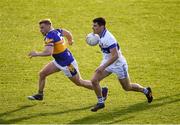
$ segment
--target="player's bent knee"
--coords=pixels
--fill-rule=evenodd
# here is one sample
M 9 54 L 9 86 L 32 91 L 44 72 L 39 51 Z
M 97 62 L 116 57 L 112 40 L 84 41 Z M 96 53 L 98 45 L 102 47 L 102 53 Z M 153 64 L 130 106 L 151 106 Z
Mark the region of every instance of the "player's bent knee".
M 96 79 L 92 79 L 91 82 L 94 86 L 98 84 L 98 80 Z
M 45 78 L 47 76 L 45 72 L 44 71 L 40 71 L 39 74 L 40 79 L 41 78 Z
M 126 91 L 131 91 L 131 86 L 123 86 L 122 88 Z
M 82 86 L 81 82 L 79 81 L 81 80 L 78 80 L 73 82 L 78 86 Z
M 75 85 L 79 86 L 83 86 L 79 83 L 77 82 L 73 82 L 75 83 Z
M 81 79 L 79 78 L 75 78 L 75 77 L 70 80 L 78 86 L 82 86 L 81 81 Z

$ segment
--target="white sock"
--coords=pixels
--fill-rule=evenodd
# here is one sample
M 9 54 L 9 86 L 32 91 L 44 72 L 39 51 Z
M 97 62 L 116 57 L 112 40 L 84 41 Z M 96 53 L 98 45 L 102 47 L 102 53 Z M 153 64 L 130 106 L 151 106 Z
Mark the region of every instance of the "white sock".
M 103 97 L 98 97 L 98 103 L 104 103 L 104 101 Z
M 103 100 L 105 100 L 104 96 L 103 98 L 102 96 Z

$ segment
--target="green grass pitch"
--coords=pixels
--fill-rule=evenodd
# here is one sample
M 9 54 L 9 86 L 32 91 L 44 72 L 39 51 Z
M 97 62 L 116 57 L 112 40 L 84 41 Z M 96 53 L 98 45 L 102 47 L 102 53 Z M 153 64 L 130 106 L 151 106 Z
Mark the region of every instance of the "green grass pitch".
M 0 123 L 56 123 L 125 123 L 135 124 L 145 123 L 168 123 L 180 123 L 180 0 L 82 0 L 1 0 L 0 3 Z M 112 75 L 101 82 L 102 87 L 106 85 L 109 87 L 109 96 L 107 100 L 105 109 L 101 110 L 95 114 L 90 111 L 90 107 L 97 102 L 94 92 L 76 86 L 67 79 L 63 73 L 57 73 L 48 77 L 45 91 L 45 100 L 40 102 L 26 100 L 26 96 L 34 94 L 37 90 L 38 73 L 43 66 L 53 59 L 50 57 L 29 59 L 27 55 L 30 50 L 37 50 L 39 51 L 43 49 L 43 38 L 39 32 L 38 21 L 45 18 L 50 18 L 56 27 L 65 28 L 71 31 L 74 37 L 75 44 L 69 48 L 72 52 L 78 62 L 82 77 L 85 79 L 90 79 L 95 69 L 100 63 L 102 56 L 99 47 L 89 47 L 85 42 L 85 35 L 91 31 L 92 19 L 101 16 L 106 17 L 107 23 L 107 27 L 114 35 L 120 44 L 122 51 L 128 62 L 129 68 L 129 73 L 132 81 L 137 82 L 145 86 L 151 86 L 154 94 L 154 100 L 151 104 L 147 104 L 145 96 L 140 93 L 126 92 L 120 86 L 115 75 Z

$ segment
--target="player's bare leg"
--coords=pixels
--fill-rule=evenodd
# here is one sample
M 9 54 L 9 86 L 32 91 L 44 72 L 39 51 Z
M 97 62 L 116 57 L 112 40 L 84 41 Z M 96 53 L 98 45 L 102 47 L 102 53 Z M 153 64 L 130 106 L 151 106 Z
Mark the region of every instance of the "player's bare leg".
M 39 87 L 38 94 L 32 96 L 28 96 L 28 99 L 35 100 L 43 100 L 43 92 L 45 85 L 47 75 L 48 76 L 56 72 L 61 71 L 53 64 L 55 63 L 51 62 L 47 64 L 39 73 Z
M 132 83 L 131 84 L 130 79 L 128 76 L 127 78 L 121 79 L 119 79 L 120 84 L 121 84 L 123 89 L 126 91 L 132 91 L 143 92 L 144 87 L 143 87 L 140 85 L 136 83 Z
M 43 92 L 45 84 L 46 77 L 52 74 L 60 71 L 61 70 L 57 68 L 53 62 L 51 62 L 47 64 L 39 73 L 39 92 Z
M 95 73 L 91 81 L 92 81 L 92 84 L 96 95 L 98 99 L 98 101 L 97 105 L 94 106 L 91 110 L 91 111 L 96 112 L 96 111 L 105 107 L 104 102 L 104 98 L 103 97 L 101 88 L 99 82 L 100 84 L 100 81 L 111 74 L 112 73 L 110 73 L 105 70 L 104 71 L 100 73 L 96 72 Z
M 83 80 L 78 72 L 75 76 L 71 77 L 69 77 L 70 80 L 78 86 L 84 87 L 88 89 L 93 90 L 93 88 L 92 84 L 90 80 Z
M 92 83 L 90 80 L 86 80 L 82 79 L 81 75 L 80 74 L 79 72 L 78 74 L 77 74 L 74 76 L 69 78 L 70 80 L 78 86 L 79 86 L 92 90 L 94 90 Z M 102 94 L 104 98 L 104 101 L 107 97 L 107 90 L 108 92 L 107 87 L 106 87 L 101 88 L 103 89 Z M 98 78 L 100 79 L 100 80 L 104 78 L 104 77 L 108 75 L 105 75 L 108 73 L 106 73 Z
M 153 98 L 152 94 L 151 89 L 150 87 L 147 88 L 143 87 L 137 83 L 131 83 L 130 79 L 128 76 L 127 78 L 121 79 L 119 79 L 119 81 L 122 86 L 122 88 L 126 91 L 132 91 L 141 92 L 145 94 L 147 98 L 149 103 L 152 102 Z

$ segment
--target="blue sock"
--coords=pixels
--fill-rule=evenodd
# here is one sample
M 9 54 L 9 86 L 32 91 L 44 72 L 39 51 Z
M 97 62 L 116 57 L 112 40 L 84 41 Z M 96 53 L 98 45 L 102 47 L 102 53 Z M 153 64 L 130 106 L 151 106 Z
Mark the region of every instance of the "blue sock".
M 148 92 L 148 89 L 144 88 L 143 91 L 143 92 L 145 95 L 148 94 L 149 90 Z

